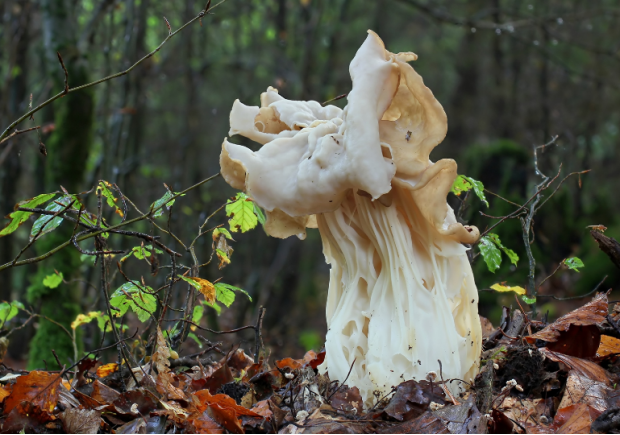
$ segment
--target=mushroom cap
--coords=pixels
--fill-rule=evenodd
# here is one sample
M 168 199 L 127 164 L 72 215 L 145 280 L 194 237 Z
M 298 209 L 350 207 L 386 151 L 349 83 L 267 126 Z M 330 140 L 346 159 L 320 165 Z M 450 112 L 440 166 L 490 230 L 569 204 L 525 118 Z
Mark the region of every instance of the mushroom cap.
M 246 191 L 267 213 L 266 230 L 270 235 L 283 238 L 294 235 L 304 239 L 306 227 L 312 224 L 310 216 L 337 210 L 347 192 L 352 189 L 367 193 L 374 200 L 385 199 L 395 182 L 409 190 L 425 218 L 441 233 L 459 242 L 472 243 L 480 236 L 477 229 L 459 224 L 450 213 L 446 198 L 456 176 L 456 162 L 447 159 L 432 163 L 428 155 L 445 137 L 447 130 L 447 117 L 441 105 L 408 62 L 418 58 L 414 53 L 392 53 L 386 50 L 382 41 L 376 33 L 371 31 L 349 66 L 353 84 L 345 110 L 329 105 L 324 107 L 315 101 L 287 101 L 271 86 L 261 96 L 261 107 L 245 105 L 235 100 L 230 116 L 230 135 L 240 134 L 263 145 L 256 153 L 247 148 L 224 140 L 220 160 L 223 178 L 233 187 Z

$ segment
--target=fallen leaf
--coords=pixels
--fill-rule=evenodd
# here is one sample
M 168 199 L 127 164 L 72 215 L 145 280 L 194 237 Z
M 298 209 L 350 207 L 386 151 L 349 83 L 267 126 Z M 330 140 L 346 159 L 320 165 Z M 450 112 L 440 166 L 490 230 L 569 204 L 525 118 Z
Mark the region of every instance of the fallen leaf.
M 113 402 L 119 398 L 121 394 L 112 388 L 102 383 L 98 380 L 95 380 L 92 385 L 93 389 L 91 396 L 94 399 L 103 404 L 109 404 Z
M 58 414 L 63 423 L 65 431 L 72 434 L 96 434 L 98 431 L 102 423 L 100 411 L 72 408 Z
M 239 373 L 247 369 L 254 364 L 253 358 L 249 356 L 241 349 L 237 349 L 236 351 L 231 353 L 226 362 L 230 368 L 237 370 Z
M 220 434 L 224 434 L 224 429 L 218 424 L 205 412 L 199 414 L 199 416 L 195 417 L 190 416 L 187 421 L 193 428 L 188 433 Z
M 291 369 L 291 371 L 299 369 L 303 366 L 304 362 L 301 360 L 295 360 L 289 357 L 275 362 L 276 366 L 281 369 L 287 368 Z
M 434 414 L 440 418 L 447 426 L 451 433 L 474 434 L 479 434 L 486 433 L 487 429 L 487 420 L 476 407 L 474 395 L 470 395 L 466 402 L 459 405 L 445 407 L 434 411 Z
M 160 328 L 158 326 L 157 333 L 157 348 L 152 357 L 152 362 L 158 373 L 165 373 L 170 371 L 170 360 L 169 362 L 170 354 L 170 350 L 164 338 Z
M 206 389 L 192 394 L 200 401 L 199 411 L 203 411 L 208 410 L 211 417 L 217 422 L 233 433 L 243 433 L 243 429 L 240 420 L 241 416 L 246 416 L 263 418 L 262 416 L 253 411 L 238 405 L 235 400 L 226 395 L 222 394 L 213 395 Z
M 0 403 L 2 403 L 6 397 L 8 397 L 11 393 L 12 390 L 10 388 L 4 387 L 0 387 Z
M 34 406 L 51 413 L 54 409 L 58 400 L 59 392 L 59 386 L 61 382 L 61 375 L 38 371 L 32 371 L 27 375 L 17 378 L 12 392 L 5 400 L 4 413 L 7 414 L 22 402 L 29 402 Z
M 31 402 L 22 402 L 14 406 L 3 423 L 2 428 L 2 433 L 40 433 L 45 430 L 44 425 L 51 423 L 53 424 L 52 429 L 56 429 L 56 433 L 59 428 L 62 432 L 62 426 L 55 416 Z M 56 420 L 58 423 L 54 424 Z
M 555 417 L 551 428 L 556 430 L 556 433 L 569 434 L 575 434 L 590 433 L 590 429 L 593 421 L 601 414 L 601 412 L 585 404 L 579 404 L 559 409 Z
M 146 421 L 142 418 L 137 418 L 121 426 L 115 430 L 115 433 L 120 434 L 139 434 L 146 433 Z
M 600 344 L 596 352 L 596 357 L 602 357 L 616 354 L 620 354 L 620 340 L 616 338 L 606 335 L 602 335 Z
M 428 411 L 415 419 L 384 429 L 379 433 L 394 434 L 449 434 L 450 432 L 442 420 L 429 411 Z
M 406 421 L 417 417 L 423 414 L 429 408 L 431 401 L 441 405 L 445 404 L 444 394 L 439 384 L 426 381 L 417 382 L 413 380 L 409 380 L 400 384 L 397 388 L 396 392 L 383 412 L 387 415 L 399 421 Z
M 533 343 L 538 339 L 548 342 L 557 342 L 561 337 L 563 332 L 567 332 L 572 325 L 581 326 L 593 326 L 604 321 L 608 313 L 608 301 L 606 293 L 600 293 L 595 296 L 591 302 L 561 317 L 540 331 L 527 337 L 528 342 Z M 595 346 L 598 347 L 598 341 Z
M 96 372 L 96 376 L 100 378 L 104 378 L 110 375 L 118 370 L 118 364 L 116 363 L 110 363 L 101 366 L 97 368 Z
M 222 386 L 231 382 L 234 382 L 234 378 L 229 367 L 227 363 L 223 363 L 221 367 L 214 372 L 206 379 L 205 388 L 209 390 L 211 394 L 215 394 Z
M 592 433 L 616 433 L 620 432 L 620 409 L 616 407 L 608 409 L 604 412 L 593 422 L 592 421 L 591 430 Z
M 335 410 L 341 411 L 347 414 L 351 414 L 360 415 L 363 411 L 363 400 L 357 387 L 350 387 L 344 385 L 331 397 L 330 403 Z
M 606 397 L 611 390 L 604 382 L 598 382 L 577 374 L 571 371 L 567 381 L 564 394 L 560 404 L 559 409 L 578 404 L 585 404 L 601 412 L 605 411 L 608 407 Z
M 603 383 L 608 386 L 611 386 L 611 382 L 607 371 L 595 363 L 590 361 L 557 352 L 554 352 L 546 348 L 540 348 L 539 351 L 547 358 L 555 362 L 561 363 L 567 367 L 568 371 L 574 370 L 574 374 L 590 379 L 597 382 Z
M 508 434 L 513 432 L 514 424 L 504 413 L 494 408 L 491 412 L 491 418 L 489 422 L 489 433 L 494 434 Z

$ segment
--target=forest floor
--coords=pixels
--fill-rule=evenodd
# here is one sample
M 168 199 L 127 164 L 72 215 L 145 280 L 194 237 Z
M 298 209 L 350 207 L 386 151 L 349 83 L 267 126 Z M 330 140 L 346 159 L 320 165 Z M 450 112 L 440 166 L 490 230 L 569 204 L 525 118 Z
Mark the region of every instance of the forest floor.
M 241 349 L 233 349 L 217 362 L 205 356 L 207 352 L 173 359 L 161 331 L 157 335 L 157 349 L 146 364 L 130 371 L 125 365 L 121 371 L 116 364 L 104 364 L 85 358 L 71 371 L 15 371 L 4 365 L 0 373 L 0 389 L 2 433 L 362 433 L 620 433 L 620 389 L 616 391 L 620 370 L 620 303 L 609 314 L 607 294 L 599 292 L 592 301 L 549 324 L 529 319 L 522 311 L 505 309 L 501 324 L 495 328 L 482 317 L 484 337 L 480 373 L 459 397 L 453 397 L 445 387 L 450 380 L 444 380 L 441 373 L 420 382 L 410 380 L 399 385 L 386 397 L 379 397 L 372 408 L 364 409 L 359 391 L 330 380 L 316 370 L 326 354 L 309 351 L 302 360 L 286 358 L 269 365 L 268 361 L 256 362 Z

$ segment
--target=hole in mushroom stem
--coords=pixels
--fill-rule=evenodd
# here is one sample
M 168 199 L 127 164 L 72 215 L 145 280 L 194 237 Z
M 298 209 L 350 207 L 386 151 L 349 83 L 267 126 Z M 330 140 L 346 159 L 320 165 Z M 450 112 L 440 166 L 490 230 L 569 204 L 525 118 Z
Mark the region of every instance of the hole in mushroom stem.
M 375 270 L 377 275 L 379 275 L 381 273 L 382 267 L 382 262 L 380 257 L 378 251 L 375 250 L 373 254 L 373 266 Z
M 389 145 L 385 144 L 381 144 L 381 149 L 383 157 L 388 159 L 392 159 L 392 153 L 390 148 Z
M 358 189 L 357 192 L 358 195 L 364 197 L 366 197 L 372 199 L 372 198 L 371 194 L 363 190 Z
M 362 328 L 362 333 L 367 337 L 368 337 L 369 329 L 369 325 L 370 319 L 366 317 L 364 323 L 363 330 Z M 364 355 L 364 353 L 361 354 Z
M 422 279 L 423 286 L 428 290 L 430 290 L 430 289 L 425 279 Z
M 345 326 L 342 331 L 343 336 L 351 337 L 356 330 L 357 330 L 357 326 L 355 321 L 351 320 Z

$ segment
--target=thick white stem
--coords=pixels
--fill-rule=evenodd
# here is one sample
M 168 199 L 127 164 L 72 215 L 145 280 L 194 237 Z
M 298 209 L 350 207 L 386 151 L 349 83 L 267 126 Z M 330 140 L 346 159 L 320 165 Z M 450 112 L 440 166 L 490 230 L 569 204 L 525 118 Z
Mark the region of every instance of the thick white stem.
M 371 405 L 376 394 L 384 395 L 405 379 L 423 380 L 429 371 L 439 372 L 438 359 L 442 361 L 444 378 L 470 379 L 477 372 L 481 343 L 481 333 L 477 310 L 478 295 L 464 246 L 441 234 L 423 217 L 412 198 L 409 190 L 394 185 L 392 205 L 388 207 L 351 191 L 337 211 L 318 215 L 318 222 L 323 241 L 326 260 L 332 266 L 327 306 L 328 332 L 326 342 L 326 361 L 323 368 L 328 371 L 331 379 L 343 381 L 353 364 L 347 384 L 358 387 L 367 406 Z M 454 382 L 450 388 L 457 391 L 459 382 Z

